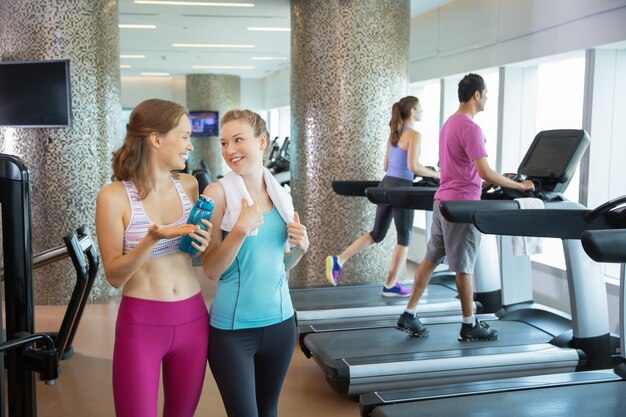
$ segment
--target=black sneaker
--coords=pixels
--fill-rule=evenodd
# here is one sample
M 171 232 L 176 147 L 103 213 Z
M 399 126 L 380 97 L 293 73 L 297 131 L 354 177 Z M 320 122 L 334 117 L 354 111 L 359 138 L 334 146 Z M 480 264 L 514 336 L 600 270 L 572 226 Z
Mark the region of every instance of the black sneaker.
M 462 323 L 460 334 L 458 338 L 459 341 L 473 342 L 474 341 L 493 341 L 497 340 L 498 336 L 498 331 L 494 329 L 490 329 L 488 324 L 482 321 L 476 320 L 476 324 L 473 326 L 469 324 Z
M 410 318 L 409 314 L 402 313 L 396 324 L 396 329 L 403 331 L 407 333 L 412 337 L 423 337 L 428 336 L 429 333 L 428 329 L 423 326 L 418 318 L 414 316 L 415 317 Z

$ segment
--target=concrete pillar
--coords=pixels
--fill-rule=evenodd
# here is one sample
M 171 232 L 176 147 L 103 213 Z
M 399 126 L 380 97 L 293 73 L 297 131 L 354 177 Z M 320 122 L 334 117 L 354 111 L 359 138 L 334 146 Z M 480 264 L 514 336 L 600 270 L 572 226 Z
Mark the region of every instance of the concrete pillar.
M 186 76 L 187 109 L 191 111 L 218 111 L 220 119 L 227 110 L 240 107 L 240 77 L 232 75 L 206 74 L 196 74 Z M 205 161 L 212 173 L 214 178 L 225 173 L 228 169 L 221 155 L 221 148 L 218 136 L 201 137 L 193 136 L 192 141 L 195 151 L 191 154 L 188 164 L 193 169 L 197 168 L 201 159 Z
M 36 254 L 53 247 L 63 245 L 62 237 L 82 224 L 87 224 L 95 239 L 95 205 L 97 192 L 111 177 L 111 152 L 119 146 L 121 138 L 120 125 L 121 121 L 118 19 L 118 5 L 116 0 L 77 0 L 70 2 L 1 1 L 0 9 L 0 61 L 29 61 L 69 59 L 73 115 L 72 126 L 68 128 L 45 129 L 41 128 L 0 128 L 0 152 L 17 155 L 27 163 L 30 172 L 32 207 L 33 253 Z M 69 301 L 76 277 L 71 261 L 67 259 L 35 271 L 34 295 L 36 304 L 62 304 Z M 116 292 L 104 281 L 102 271 L 92 291 L 91 299 L 103 299 Z
M 324 260 L 327 255 L 337 254 L 356 238 L 372 229 L 375 207 L 364 198 L 346 197 L 334 194 L 331 187 L 332 180 L 380 180 L 383 175 L 383 158 L 388 137 L 392 104 L 407 94 L 408 78 L 410 10 L 408 0 L 292 0 L 291 97 L 292 127 L 291 158 L 291 186 L 295 205 L 308 229 L 311 241 L 310 250 L 290 276 L 292 286 L 324 285 Z M 395 238 L 393 224 L 385 241 L 368 249 L 350 260 L 340 283 L 380 282 L 386 279 Z

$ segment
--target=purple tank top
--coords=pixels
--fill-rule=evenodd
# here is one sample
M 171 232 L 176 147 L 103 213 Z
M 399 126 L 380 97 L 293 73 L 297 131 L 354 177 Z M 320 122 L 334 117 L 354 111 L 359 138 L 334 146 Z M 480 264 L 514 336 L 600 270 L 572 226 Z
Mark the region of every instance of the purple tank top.
M 388 146 L 388 158 L 387 171 L 386 175 L 389 176 L 404 179 L 411 181 L 413 180 L 414 176 L 413 172 L 408 167 L 408 162 L 407 151 L 400 148 L 389 143 Z M 402 131 L 411 128 L 407 126 L 403 126 Z

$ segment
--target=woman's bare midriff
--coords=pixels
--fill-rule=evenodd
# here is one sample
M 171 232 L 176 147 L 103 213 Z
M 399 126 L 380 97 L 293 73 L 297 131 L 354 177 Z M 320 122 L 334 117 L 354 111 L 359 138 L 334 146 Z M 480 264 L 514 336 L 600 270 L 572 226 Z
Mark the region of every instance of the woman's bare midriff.
M 175 253 L 155 258 L 148 259 L 142 268 L 129 279 L 124 285 L 123 295 L 138 298 L 162 301 L 179 301 L 192 297 L 200 291 L 200 287 L 188 255 L 181 252 Z

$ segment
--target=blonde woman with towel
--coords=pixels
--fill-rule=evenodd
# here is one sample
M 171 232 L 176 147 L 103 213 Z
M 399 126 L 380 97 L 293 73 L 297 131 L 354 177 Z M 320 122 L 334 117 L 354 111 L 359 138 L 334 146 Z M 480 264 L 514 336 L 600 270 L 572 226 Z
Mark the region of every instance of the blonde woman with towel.
M 263 165 L 263 157 L 268 141 L 265 123 L 259 115 L 249 110 L 230 110 L 221 119 L 221 142 L 222 156 L 231 170 L 219 182 L 208 185 L 203 194 L 212 198 L 215 204 L 212 220 L 213 228 L 208 254 L 203 258 L 203 269 L 208 278 L 219 281 L 210 312 L 211 336 L 209 343 L 209 363 L 222 397 L 228 416 L 235 417 L 276 416 L 279 395 L 296 343 L 296 325 L 285 272 L 297 264 L 309 246 L 307 231 L 294 210 L 290 195 L 273 177 Z

